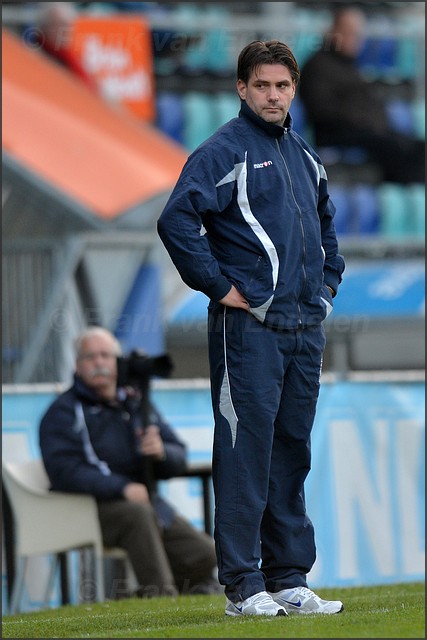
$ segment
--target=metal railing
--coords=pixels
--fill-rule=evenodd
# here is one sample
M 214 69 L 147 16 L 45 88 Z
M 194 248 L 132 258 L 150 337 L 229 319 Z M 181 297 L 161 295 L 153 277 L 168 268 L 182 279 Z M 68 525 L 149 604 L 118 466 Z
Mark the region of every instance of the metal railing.
M 72 367 L 74 360 L 73 342 L 78 332 L 88 324 L 98 323 L 111 329 L 112 306 L 120 303 L 133 281 L 137 269 L 149 258 L 154 239 L 151 233 L 114 232 L 102 234 L 98 233 L 81 234 L 61 240 L 32 240 L 8 241 L 3 244 L 2 273 L 3 368 L 2 377 L 3 383 L 48 382 L 65 379 Z M 123 282 L 123 291 L 109 291 L 108 277 L 115 265 L 128 261 L 127 275 Z M 98 272 L 105 269 L 105 282 L 101 283 L 104 292 L 98 290 L 99 278 L 92 276 L 95 265 Z

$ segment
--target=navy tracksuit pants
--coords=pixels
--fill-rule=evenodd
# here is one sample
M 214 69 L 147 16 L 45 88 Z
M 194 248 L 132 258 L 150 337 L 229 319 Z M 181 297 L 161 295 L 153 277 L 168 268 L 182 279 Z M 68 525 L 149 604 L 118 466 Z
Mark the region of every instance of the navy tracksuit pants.
M 213 452 L 213 479 L 215 498 L 215 541 L 220 582 L 225 585 L 226 596 L 237 602 L 263 590 L 275 591 L 296 586 L 307 586 L 306 575 L 312 568 L 316 555 L 313 526 L 306 512 L 304 484 L 311 462 L 310 435 L 315 415 L 325 335 L 322 325 L 295 331 L 278 331 L 267 328 L 245 311 L 211 303 L 209 307 L 209 352 L 212 397 L 215 425 Z

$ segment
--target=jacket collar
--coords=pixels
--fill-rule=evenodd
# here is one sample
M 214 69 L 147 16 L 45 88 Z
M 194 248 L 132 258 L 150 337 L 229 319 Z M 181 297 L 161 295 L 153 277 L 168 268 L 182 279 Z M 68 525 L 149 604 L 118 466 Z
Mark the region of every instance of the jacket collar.
M 241 100 L 241 108 L 239 113 L 239 117 L 243 117 L 249 120 L 272 137 L 279 138 L 289 129 L 292 127 L 292 118 L 289 112 L 283 126 L 267 122 L 259 116 L 247 105 L 246 101 Z
M 99 397 L 94 390 L 84 383 L 84 381 L 75 372 L 72 388 L 79 399 L 87 402 L 92 405 L 97 405 L 102 404 L 110 406 L 117 406 L 126 404 L 129 401 L 135 401 L 139 402 L 139 393 L 134 387 L 118 387 L 117 392 L 117 396 L 115 401 L 108 401 Z
M 94 390 L 87 386 L 80 377 L 76 374 L 74 374 L 74 389 L 78 397 L 89 402 L 91 404 L 111 404 L 104 400 L 99 397 L 94 391 Z
M 89 388 L 77 374 L 74 374 L 74 389 L 76 393 L 80 398 L 88 401 L 91 403 L 98 403 L 100 400 L 92 389 Z

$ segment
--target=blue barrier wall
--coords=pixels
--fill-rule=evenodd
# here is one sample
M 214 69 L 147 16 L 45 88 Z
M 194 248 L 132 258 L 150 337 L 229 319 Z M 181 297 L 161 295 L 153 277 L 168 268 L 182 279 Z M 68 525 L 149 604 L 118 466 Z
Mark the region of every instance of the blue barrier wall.
M 424 483 L 425 467 L 424 441 L 425 427 L 424 409 L 425 381 L 381 381 L 372 376 L 364 381 L 339 381 L 323 377 L 312 441 L 313 460 L 306 486 L 308 511 L 315 526 L 318 557 L 308 581 L 315 588 L 393 583 L 424 580 L 425 487 Z M 213 432 L 213 423 L 208 381 L 154 381 L 152 392 L 155 403 L 188 445 L 190 462 L 210 461 Z M 37 429 L 39 417 L 58 391 L 47 388 L 20 390 L 6 389 L 3 395 L 3 458 L 21 460 L 38 456 Z M 162 484 L 161 490 L 195 526 L 202 528 L 202 494 L 200 480 L 194 478 L 173 480 Z M 27 596 L 27 609 L 37 608 L 38 602 L 33 586 Z

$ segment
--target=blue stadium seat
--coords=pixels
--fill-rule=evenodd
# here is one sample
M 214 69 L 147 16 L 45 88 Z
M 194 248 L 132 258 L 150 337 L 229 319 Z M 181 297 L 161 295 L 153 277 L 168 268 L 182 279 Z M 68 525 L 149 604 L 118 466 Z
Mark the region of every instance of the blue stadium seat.
M 362 72 L 374 78 L 380 78 L 394 81 L 399 77 L 398 60 L 398 51 L 399 43 L 395 37 L 388 35 L 378 36 L 368 37 L 365 41 L 357 59 L 358 66 Z
M 290 110 L 293 122 L 293 127 L 294 131 L 303 137 L 308 144 L 315 146 L 315 139 L 313 127 L 308 118 L 306 112 L 304 105 L 297 93 L 292 103 Z
M 332 145 L 330 146 L 321 146 L 316 149 L 322 161 L 326 168 L 336 165 L 347 165 L 350 167 L 357 167 L 366 164 L 369 160 L 368 154 L 364 148 L 353 146 Z
M 167 135 L 178 142 L 184 145 L 184 109 L 182 96 L 178 94 L 170 92 L 160 92 L 157 97 L 157 115 L 156 124 L 159 129 Z
M 307 126 L 307 117 L 304 105 L 300 98 L 296 95 L 292 103 L 290 110 L 293 122 L 293 127 L 296 132 L 303 137 L 305 137 L 305 130 Z
M 414 111 L 410 101 L 397 98 L 392 100 L 391 100 L 386 104 L 387 114 L 390 126 L 397 132 L 412 135 L 415 129 L 414 122 Z
M 335 219 L 334 217 L 335 228 L 338 236 L 348 234 L 352 232 L 351 226 L 352 220 L 351 202 L 349 197 L 348 188 L 342 185 L 334 184 L 329 184 L 329 194 L 336 208 Z
M 380 216 L 379 205 L 376 188 L 368 184 L 357 184 L 352 187 L 351 192 L 352 218 L 351 228 L 353 232 L 361 235 L 368 234 L 377 234 L 379 230 L 379 218 Z
M 371 75 L 376 75 L 377 53 L 377 41 L 375 38 L 367 37 L 364 42 L 357 58 L 357 63 L 360 70 Z
M 398 43 L 397 38 L 390 36 L 379 37 L 377 41 L 377 53 L 376 68 L 379 72 L 379 76 L 383 78 L 394 79 L 397 75 L 397 59 Z

